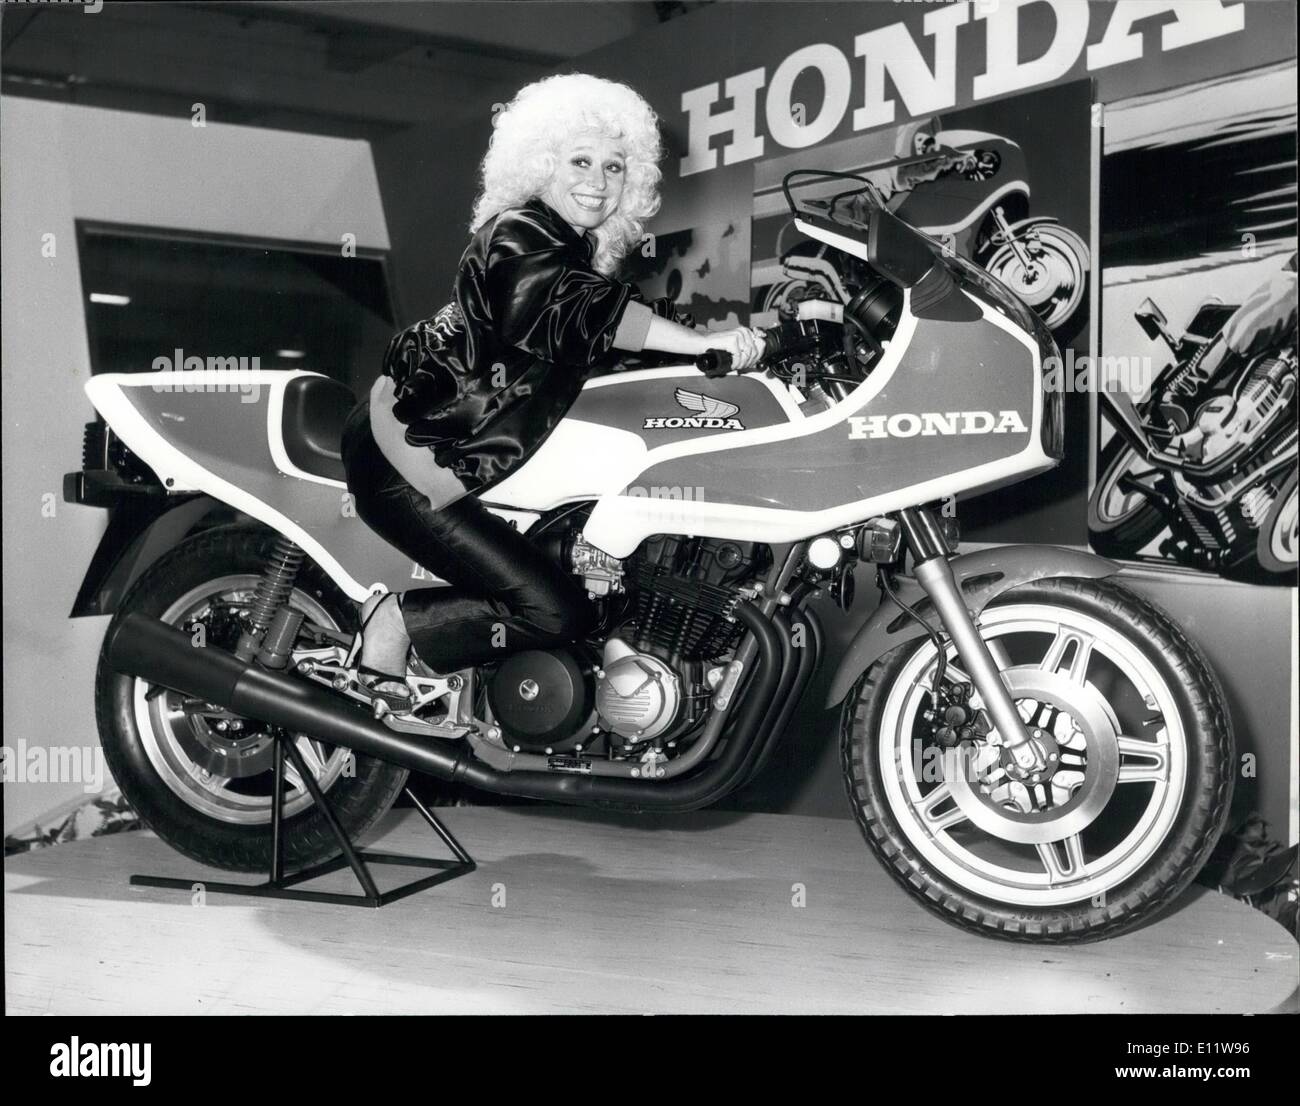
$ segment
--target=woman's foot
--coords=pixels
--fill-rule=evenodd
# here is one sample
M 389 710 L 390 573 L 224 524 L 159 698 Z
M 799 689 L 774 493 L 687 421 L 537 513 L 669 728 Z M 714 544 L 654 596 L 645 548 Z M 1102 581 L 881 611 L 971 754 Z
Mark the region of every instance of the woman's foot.
M 411 640 L 406 632 L 396 593 L 369 596 L 362 607 L 361 619 L 363 642 L 358 664 L 372 673 L 366 685 L 372 691 L 387 693 L 385 698 L 410 699 L 410 689 L 404 680 Z M 387 674 L 392 678 L 384 678 L 376 674 Z

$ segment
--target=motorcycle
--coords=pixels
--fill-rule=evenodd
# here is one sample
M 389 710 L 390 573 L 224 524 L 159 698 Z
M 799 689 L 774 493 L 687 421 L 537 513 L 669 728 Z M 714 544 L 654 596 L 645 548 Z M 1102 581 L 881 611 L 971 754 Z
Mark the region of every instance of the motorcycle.
M 1162 612 L 1118 583 L 1116 564 L 1085 552 L 1025 544 L 958 553 L 959 531 L 936 502 L 1016 482 L 1056 466 L 1063 454 L 1062 394 L 1049 388 L 1042 365 L 1057 349 L 1042 321 L 1002 285 L 891 214 L 863 177 L 806 170 L 786 176 L 783 195 L 802 232 L 853 259 L 870 277 L 842 304 L 767 331 L 763 361 L 741 375 L 716 351 L 687 364 L 596 376 L 530 461 L 482 498 L 581 579 L 600 619 L 591 637 L 563 648 L 510 652 L 480 668 L 438 675 L 412 652 L 407 675 L 415 703 L 397 714 L 362 685 L 355 666 L 357 609 L 370 593 L 440 583 L 373 533 L 350 511 L 338 439 L 353 398 L 345 386 L 310 371 L 186 372 L 96 375 L 85 390 L 107 426 L 91 457 L 130 461 L 132 471 L 82 473 L 78 487 L 155 477 L 162 497 L 209 496 L 250 520 L 199 529 L 141 573 L 117 604 L 96 672 L 97 717 L 107 762 L 127 798 L 163 840 L 202 862 L 235 871 L 268 866 L 272 807 L 282 807 L 285 869 L 309 868 L 338 853 L 311 793 L 313 780 L 354 838 L 385 814 L 411 770 L 499 794 L 629 811 L 691 811 L 719 801 L 761 772 L 826 654 L 814 596 L 851 604 L 855 569 L 874 570 L 883 599 L 835 666 L 825 706 L 839 710 L 843 776 L 853 814 L 877 859 L 920 905 L 959 927 L 1003 939 L 1060 943 L 1114 936 L 1157 914 L 1191 882 L 1222 831 L 1232 786 L 1233 738 L 1219 685 L 1198 650 Z M 791 186 L 809 176 L 853 181 L 841 197 L 796 201 Z M 275 775 L 271 761 L 279 739 L 298 749 L 304 770 Z
M 860 170 L 870 179 L 892 192 L 885 201 L 891 212 L 942 243 L 944 248 L 974 262 L 1012 289 L 1063 340 L 1081 320 L 1091 255 L 1083 238 L 1051 216 L 1029 216 L 1030 189 L 1024 153 L 1017 143 L 998 135 L 972 130 L 918 132 L 909 155 Z M 834 297 L 843 294 L 837 256 L 820 242 L 790 242 L 793 224 L 788 224 L 779 236 L 777 250 L 786 279 L 764 288 L 755 307 L 756 311 L 782 311 L 807 296 Z
M 1098 480 L 1089 503 L 1089 526 L 1093 547 L 1107 556 L 1133 558 L 1167 529 L 1169 535 L 1158 545 L 1160 555 L 1191 567 L 1260 582 L 1296 583 L 1297 568 L 1297 361 L 1294 334 L 1284 334 L 1253 356 L 1243 357 L 1227 349 L 1222 330 L 1238 307 L 1213 301 L 1201 305 L 1182 336 L 1172 334 L 1162 310 L 1148 298 L 1134 316 L 1151 339 L 1163 341 L 1174 358 L 1156 376 L 1144 399 L 1135 405 L 1127 396 L 1102 389 L 1103 407 L 1119 432 L 1101 451 Z

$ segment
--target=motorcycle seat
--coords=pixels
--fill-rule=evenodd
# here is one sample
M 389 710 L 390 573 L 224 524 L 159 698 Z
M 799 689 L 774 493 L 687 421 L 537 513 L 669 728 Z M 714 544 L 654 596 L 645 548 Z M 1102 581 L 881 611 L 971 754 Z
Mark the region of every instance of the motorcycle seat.
M 286 454 L 293 465 L 311 475 L 345 482 L 345 472 L 341 457 L 341 439 L 345 422 L 357 400 L 346 385 L 328 377 L 316 375 L 294 377 L 285 387 L 281 431 Z

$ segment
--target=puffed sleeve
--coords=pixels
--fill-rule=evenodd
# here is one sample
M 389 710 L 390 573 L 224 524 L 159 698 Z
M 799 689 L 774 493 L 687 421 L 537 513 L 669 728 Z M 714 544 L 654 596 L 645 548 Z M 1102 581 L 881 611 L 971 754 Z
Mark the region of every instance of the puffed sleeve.
M 499 338 L 546 361 L 587 366 L 598 364 L 609 351 L 633 289 L 631 285 L 605 277 L 584 263 L 573 246 L 557 239 L 536 224 L 517 219 L 494 236 L 487 254 L 483 278 L 484 296 Z
M 454 304 L 449 304 L 431 318 L 422 320 L 394 335 L 385 353 L 382 373 L 393 379 L 396 396 L 394 415 L 407 424 L 422 414 L 440 407 L 455 398 L 458 384 L 441 358 L 459 320 Z
M 668 297 L 660 297 L 652 300 L 646 301 L 635 293 L 633 298 L 643 303 L 654 315 L 690 328 L 696 325 L 694 316 L 689 313 L 678 311 L 675 302 Z

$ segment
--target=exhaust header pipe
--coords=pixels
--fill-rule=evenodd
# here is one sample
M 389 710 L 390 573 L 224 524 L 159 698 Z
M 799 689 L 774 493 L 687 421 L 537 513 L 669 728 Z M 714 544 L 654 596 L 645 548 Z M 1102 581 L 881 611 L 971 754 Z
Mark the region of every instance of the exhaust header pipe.
M 708 805 L 736 786 L 776 727 L 766 723 L 780 683 L 790 664 L 772 621 L 750 603 L 740 603 L 734 614 L 757 639 L 759 665 L 722 754 L 700 771 L 675 780 L 653 783 L 576 773 L 500 772 L 474 759 L 469 748 L 392 731 L 363 708 L 315 683 L 243 661 L 216 646 L 197 646 L 181 629 L 133 611 L 117 619 L 108 632 L 106 653 L 109 666 L 123 675 L 139 678 L 290 731 L 305 733 L 324 741 L 449 782 L 462 782 L 490 792 L 576 804 L 662 811 L 686 811 Z

